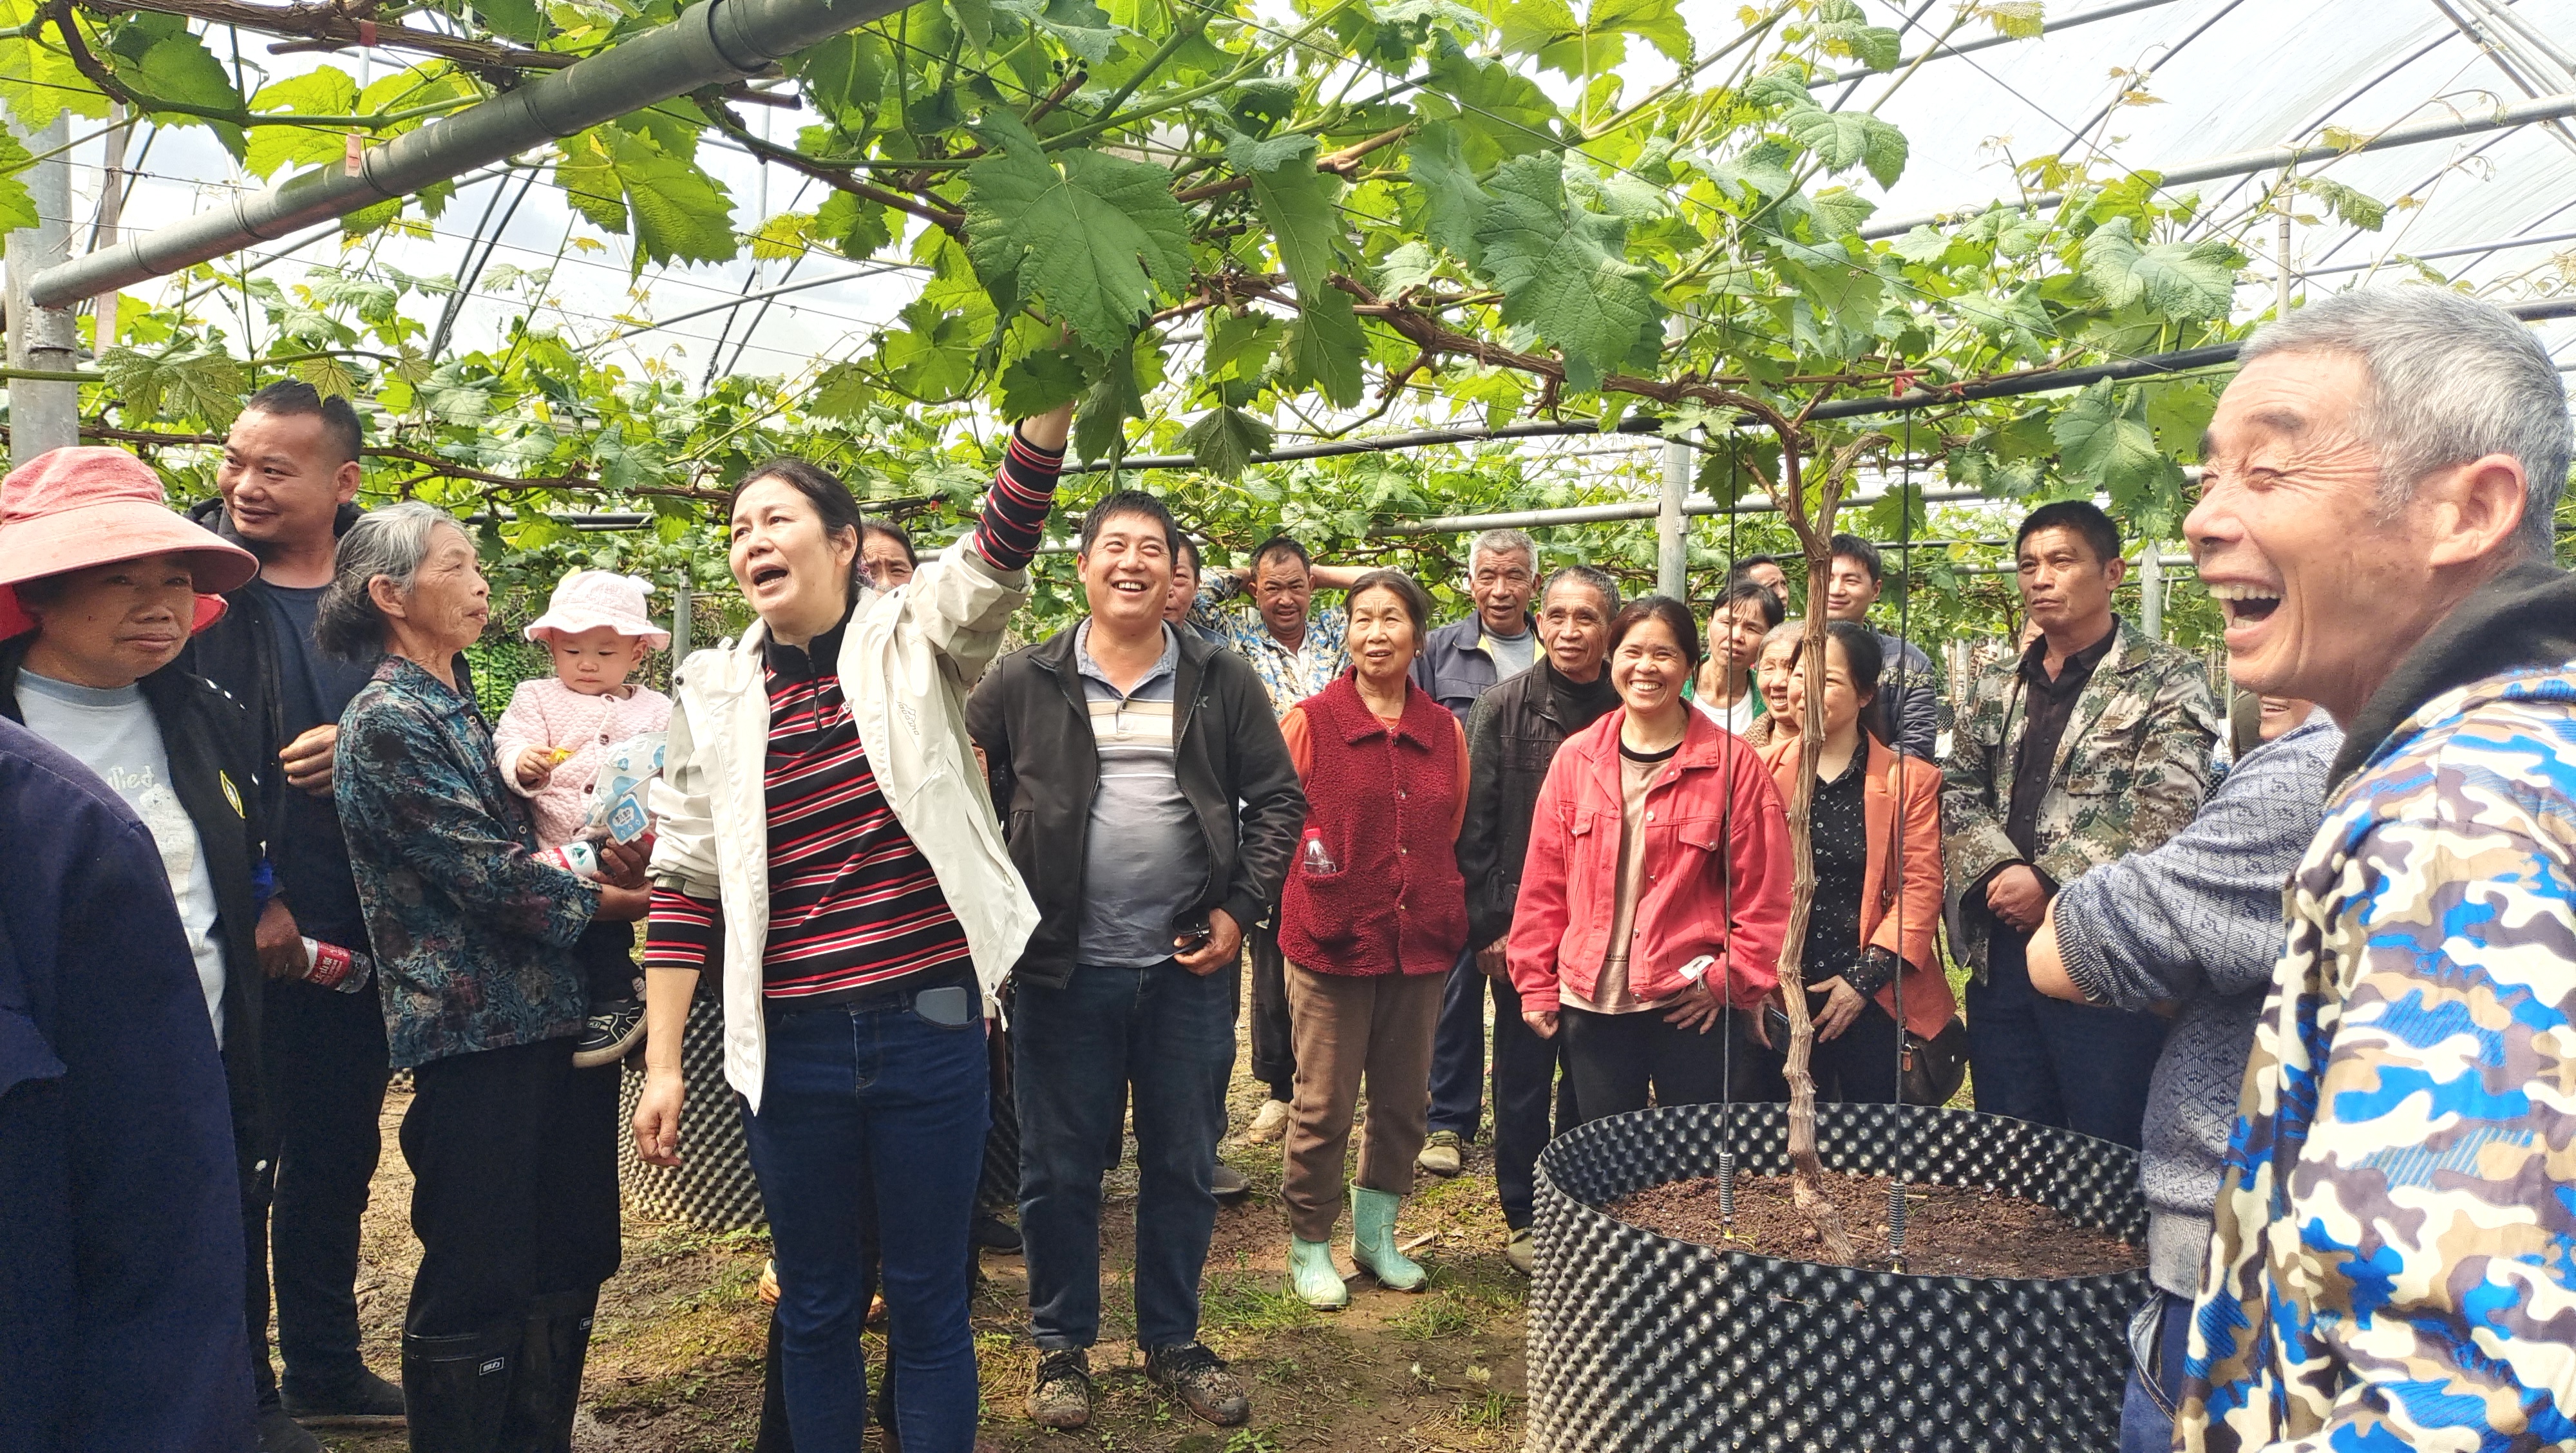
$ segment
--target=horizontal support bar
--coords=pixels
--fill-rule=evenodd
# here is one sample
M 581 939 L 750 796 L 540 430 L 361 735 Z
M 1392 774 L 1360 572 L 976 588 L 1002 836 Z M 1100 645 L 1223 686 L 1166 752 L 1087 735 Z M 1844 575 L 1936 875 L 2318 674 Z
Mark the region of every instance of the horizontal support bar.
M 337 164 L 302 173 L 275 187 L 239 195 L 196 215 L 38 273 L 29 282 L 29 298 L 38 307 L 53 308 L 142 282 L 393 199 L 704 86 L 748 79 L 781 58 L 903 8 L 909 0 L 700 0 L 665 25 L 366 151 L 354 175 Z

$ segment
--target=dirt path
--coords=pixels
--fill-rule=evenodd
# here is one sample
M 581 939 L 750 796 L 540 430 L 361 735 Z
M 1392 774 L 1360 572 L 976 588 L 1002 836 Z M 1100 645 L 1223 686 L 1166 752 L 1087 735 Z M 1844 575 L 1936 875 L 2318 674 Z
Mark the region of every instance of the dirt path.
M 1007 1448 L 1165 1450 L 1181 1453 L 1287 1453 L 1298 1449 L 1499 1450 L 1518 1446 L 1521 1422 L 1523 1281 L 1500 1257 L 1503 1225 L 1482 1146 L 1457 1180 L 1422 1184 L 1399 1224 L 1403 1238 L 1433 1237 L 1413 1254 L 1433 1270 L 1431 1289 L 1419 1295 L 1391 1294 L 1360 1276 L 1348 1311 L 1318 1315 L 1284 1292 L 1286 1232 L 1277 1149 L 1226 1142 L 1222 1156 L 1254 1181 L 1248 1201 L 1222 1210 L 1207 1268 L 1202 1336 L 1248 1378 L 1255 1402 L 1252 1424 L 1229 1433 L 1205 1427 L 1146 1385 L 1132 1340 L 1133 1158 L 1111 1177 L 1104 1227 L 1104 1339 L 1092 1354 L 1102 1399 L 1093 1427 L 1080 1434 L 1041 1433 L 1019 1411 L 1037 1356 L 1025 1333 L 1025 1274 L 1020 1258 L 987 1253 L 974 1315 L 986 1410 L 985 1432 Z M 765 1311 L 753 1291 L 768 1243 L 757 1233 L 713 1234 L 628 1214 L 624 1268 L 606 1287 L 586 1379 L 579 1447 L 657 1453 L 750 1449 L 758 1416 Z M 410 1178 L 394 1139 L 408 1096 L 398 1090 L 386 1104 L 384 1155 L 365 1229 L 360 1297 L 367 1360 L 386 1377 L 398 1376 L 399 1320 L 418 1250 L 407 1225 Z M 334 1450 L 393 1453 L 401 1437 L 325 1436 Z M 1260 1091 L 1239 1074 L 1233 1094 L 1236 1125 L 1248 1121 Z M 869 1334 L 870 1365 L 882 1366 L 882 1338 Z

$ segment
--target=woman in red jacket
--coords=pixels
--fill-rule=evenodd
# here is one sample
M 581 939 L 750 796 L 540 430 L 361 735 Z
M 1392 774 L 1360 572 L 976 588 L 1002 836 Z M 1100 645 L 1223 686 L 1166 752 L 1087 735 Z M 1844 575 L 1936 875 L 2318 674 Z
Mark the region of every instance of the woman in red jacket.
M 1819 1102 L 1894 1102 L 1899 1094 L 1898 979 L 1907 1028 L 1927 1041 L 1940 1033 L 1956 1012 L 1932 943 L 1944 895 L 1939 769 L 1886 744 L 1874 710 L 1883 659 L 1878 636 L 1862 624 L 1836 621 L 1828 628 L 1823 723 L 1810 821 L 1815 888 L 1801 963 L 1816 1035 L 1810 1066 Z M 1785 800 L 1795 789 L 1803 751 L 1794 730 L 1761 751 Z M 1765 1098 L 1788 1098 L 1779 1067 L 1788 1046 L 1772 1042 L 1763 1057 Z M 1808 687 L 1802 662 L 1791 667 L 1788 723 L 1799 720 Z
M 1398 571 L 1378 570 L 1359 578 L 1346 596 L 1351 670 L 1286 714 L 1280 728 L 1306 790 L 1309 811 L 1279 909 L 1279 940 L 1286 967 L 1296 1071 L 1283 1191 L 1292 1218 L 1290 1277 L 1297 1296 L 1320 1309 L 1346 1306 L 1349 1292 L 1331 1259 L 1330 1242 L 1343 1200 L 1342 1167 L 1364 1079 L 1371 1108 L 1352 1197 L 1355 1262 L 1395 1291 L 1419 1290 L 1426 1274 L 1396 1248 L 1395 1219 L 1426 1138 L 1433 1035 L 1447 975 L 1467 937 L 1463 881 L 1454 856 L 1468 784 L 1465 738 L 1457 718 L 1409 680 L 1425 635 L 1430 602 L 1418 584 Z
M 1726 1093 L 1726 1057 L 1711 1033 L 1732 1003 L 1739 1051 L 1750 1019 L 1773 986 L 1790 907 L 1791 875 L 1786 818 L 1776 786 L 1754 750 L 1685 703 L 1680 691 L 1699 666 L 1699 635 L 1688 609 L 1669 597 L 1649 596 L 1627 604 L 1612 626 L 1609 668 L 1624 707 L 1566 741 L 1554 759 L 1538 799 L 1508 950 L 1510 970 L 1532 1030 L 1548 1038 L 1563 1030 L 1577 1106 L 1586 1120 L 1658 1104 L 1714 1102 Z M 1737 1053 L 1738 1075 L 1750 1070 L 1749 1056 Z

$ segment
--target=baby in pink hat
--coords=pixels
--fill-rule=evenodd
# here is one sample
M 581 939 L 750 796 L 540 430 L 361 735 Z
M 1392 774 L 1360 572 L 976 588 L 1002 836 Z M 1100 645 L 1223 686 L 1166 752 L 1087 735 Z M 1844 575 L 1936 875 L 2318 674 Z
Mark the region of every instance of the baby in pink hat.
M 589 812 L 588 798 L 609 746 L 639 734 L 666 730 L 673 705 L 666 695 L 628 681 L 647 651 L 666 648 L 671 637 L 645 614 L 650 585 L 643 580 L 594 569 L 566 574 L 553 591 L 547 612 L 524 628 L 523 636 L 550 649 L 556 674 L 520 683 L 494 733 L 498 765 L 511 789 L 528 797 L 539 841 L 546 848 L 559 848 L 581 835 Z M 575 947 L 589 980 L 591 1011 L 574 1059 L 577 1068 L 612 1064 L 631 1050 L 642 1034 L 631 924 L 594 924 Z

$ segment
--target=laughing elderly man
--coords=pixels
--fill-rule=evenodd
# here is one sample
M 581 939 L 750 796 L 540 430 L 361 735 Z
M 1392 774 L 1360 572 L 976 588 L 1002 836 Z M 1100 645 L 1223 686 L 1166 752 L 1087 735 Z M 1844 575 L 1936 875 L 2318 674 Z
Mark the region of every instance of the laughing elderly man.
M 2247 690 L 2316 700 L 2347 733 L 2329 774 L 2325 822 L 2287 886 L 2288 942 L 2259 1024 L 2190 1336 L 2178 1441 L 2187 1450 L 2525 1449 L 2576 1443 L 2576 1009 L 2576 579 L 2553 567 L 2553 513 L 2567 476 L 2571 430 L 2561 378 L 2520 322 L 2445 290 L 2406 288 L 2324 298 L 2255 334 L 2208 431 L 2203 497 L 2185 526 L 2201 576 L 2225 610 L 2231 674 Z

